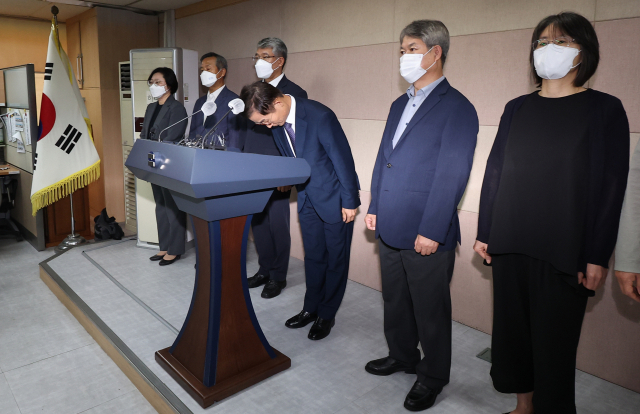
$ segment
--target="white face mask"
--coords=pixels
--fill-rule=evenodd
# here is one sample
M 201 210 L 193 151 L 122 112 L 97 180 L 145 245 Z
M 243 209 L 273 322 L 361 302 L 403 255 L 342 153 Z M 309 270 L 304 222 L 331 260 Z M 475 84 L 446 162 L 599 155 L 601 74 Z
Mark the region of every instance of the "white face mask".
M 580 53 L 579 49 L 566 46 L 559 46 L 555 44 L 548 44 L 548 45 L 534 51 L 534 64 L 536 72 L 542 79 L 560 79 L 566 76 L 570 70 L 576 67 L 581 63 L 573 66 L 573 62 L 576 56 Z
M 263 79 L 267 79 L 273 74 L 274 70 L 272 67 L 273 64 L 268 62 L 267 61 L 263 59 L 259 59 L 256 63 L 255 67 L 256 71 L 257 77 Z M 276 69 L 280 67 L 279 65 Z
M 434 64 L 435 66 L 436 60 L 428 69 L 423 69 L 421 66 L 422 58 L 434 48 L 432 47 L 429 51 L 424 54 L 408 54 L 406 53 L 400 57 L 400 74 L 407 82 L 412 84 L 422 77 Z
M 166 92 L 166 86 L 161 86 L 154 84 L 149 87 L 152 96 L 157 99 L 164 95 Z
M 200 74 L 200 78 L 202 83 L 206 88 L 210 87 L 216 83 L 218 79 L 217 76 L 220 72 L 223 69 L 219 69 L 221 70 L 214 74 L 208 71 L 204 71 Z

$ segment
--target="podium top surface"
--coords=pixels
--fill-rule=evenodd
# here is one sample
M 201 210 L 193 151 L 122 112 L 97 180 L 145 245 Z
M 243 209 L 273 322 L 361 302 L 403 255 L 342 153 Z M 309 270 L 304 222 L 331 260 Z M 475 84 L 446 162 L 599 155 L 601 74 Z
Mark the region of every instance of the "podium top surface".
M 194 198 L 203 198 L 249 192 L 289 185 L 304 183 L 310 175 L 310 167 L 304 159 L 277 156 L 273 156 L 206 149 L 191 148 L 168 143 L 139 139 L 135 143 L 125 163 L 137 178 Z

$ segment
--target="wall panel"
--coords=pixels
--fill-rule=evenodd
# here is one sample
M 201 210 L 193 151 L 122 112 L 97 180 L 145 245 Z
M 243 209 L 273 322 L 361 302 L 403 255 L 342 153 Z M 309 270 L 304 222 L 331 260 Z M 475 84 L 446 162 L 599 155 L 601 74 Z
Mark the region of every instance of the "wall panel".
M 480 126 L 474 155 L 473 164 L 469 180 L 464 194 L 458 208 L 464 211 L 478 213 L 479 209 L 480 195 L 486 164 L 496 136 L 498 128 L 497 126 Z
M 489 0 L 479 1 L 457 0 L 396 0 L 394 32 L 399 34 L 402 29 L 413 20 L 424 19 L 434 19 L 443 21 L 448 28 L 451 36 L 455 36 L 491 32 L 497 32 L 535 27 L 541 19 L 551 14 L 555 14 L 565 10 L 570 10 L 582 14 L 590 20 L 594 21 L 596 0 L 564 0 L 560 2 L 556 0 L 541 0 L 537 1 L 523 0 Z
M 253 0 L 245 2 L 176 20 L 176 46 L 199 51 L 199 55 L 212 50 L 228 59 L 253 56 L 257 42 L 263 38 L 272 36 L 281 37 L 281 0 Z
M 599 38 L 601 51 L 601 58 L 598 70 L 591 84 L 593 88 L 613 95 L 621 99 L 627 113 L 629 120 L 631 132 L 640 132 L 640 47 L 637 47 L 637 42 L 640 37 L 640 18 L 617 20 L 605 22 L 598 22 L 595 26 Z
M 475 106 L 481 125 L 498 125 L 506 103 L 518 96 L 531 92 L 534 88 L 530 80 L 529 61 L 530 42 L 532 33 L 531 29 L 454 37 L 451 41 L 450 51 L 445 66 L 445 74 L 451 84 L 468 98 Z
M 294 54 L 290 56 L 286 71 L 287 75 L 301 86 L 307 90 L 310 98 L 318 101 L 330 107 L 339 118 L 381 120 L 386 120 L 392 100 L 387 88 L 380 86 L 387 85 L 392 76 L 391 69 L 387 62 L 395 52 L 393 44 L 387 44 L 335 49 Z
M 625 18 L 640 17 L 640 1 L 634 0 L 596 0 L 596 11 L 595 20 L 597 21 L 618 19 Z
M 349 119 L 340 119 L 340 122 L 349 142 L 353 156 L 360 184 L 361 190 L 370 191 L 373 169 L 386 122 L 384 121 Z
M 387 0 L 325 0 L 321 1 L 311 0 L 283 0 L 282 29 L 282 35 L 286 42 L 290 52 L 298 52 L 377 44 L 392 42 L 397 36 L 393 29 L 393 21 L 390 17 L 394 12 L 394 2 Z

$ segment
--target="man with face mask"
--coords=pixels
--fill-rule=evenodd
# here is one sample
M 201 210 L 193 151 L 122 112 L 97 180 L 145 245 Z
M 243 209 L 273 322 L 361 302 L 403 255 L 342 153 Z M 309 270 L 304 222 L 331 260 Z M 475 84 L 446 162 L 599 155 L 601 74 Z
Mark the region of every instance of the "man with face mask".
M 456 246 L 461 241 L 457 209 L 470 174 L 479 126 L 477 114 L 472 104 L 459 92 L 450 85 L 442 74 L 449 47 L 448 29 L 440 21 L 422 20 L 415 21 L 402 30 L 400 37 L 400 74 L 410 85 L 407 91 L 392 104 L 374 169 L 371 187 L 371 202 L 365 220 L 368 229 L 373 230 L 379 241 L 384 307 L 384 330 L 389 349 L 389 356 L 366 363 L 366 372 L 384 376 L 400 371 L 417 374 L 417 380 L 405 399 L 404 407 L 412 411 L 421 411 L 431 407 L 444 386 L 449 383 L 451 360 L 451 302 L 449 286 L 453 272 Z M 425 354 L 421 360 L 418 342 Z
M 221 55 L 211 52 L 204 54 L 201 58 L 201 72 L 200 77 L 202 85 L 208 88 L 207 94 L 199 98 L 194 106 L 190 127 L 189 138 L 194 139 L 199 136 L 203 137 L 210 132 L 210 139 L 215 135 L 223 137 L 226 141 L 227 148 L 241 148 L 243 144 L 243 119 L 230 112 L 218 125 L 221 119 L 229 110 L 228 103 L 232 100 L 238 98 L 237 94 L 229 90 L 225 84 L 228 67 L 226 59 Z M 215 102 L 217 109 L 212 115 L 206 116 L 200 111 L 204 103 L 210 101 Z M 216 132 L 210 130 L 217 124 Z
M 291 186 L 285 186 L 277 189 L 273 194 L 264 211 L 253 216 L 252 229 L 260 266 L 258 272 L 252 277 L 248 278 L 248 288 L 255 288 L 264 285 L 261 296 L 268 299 L 278 296 L 286 285 L 286 278 L 290 254 L 291 239 L 290 234 L 290 211 L 289 202 Z M 288 79 L 283 72 L 287 57 L 287 47 L 280 38 L 266 38 L 258 42 L 256 54 L 253 59 L 257 76 L 278 89 L 283 93 L 299 98 L 307 98 L 307 92 Z M 270 129 L 263 125 L 257 125 L 249 120 L 243 152 L 279 156 L 279 152 Z

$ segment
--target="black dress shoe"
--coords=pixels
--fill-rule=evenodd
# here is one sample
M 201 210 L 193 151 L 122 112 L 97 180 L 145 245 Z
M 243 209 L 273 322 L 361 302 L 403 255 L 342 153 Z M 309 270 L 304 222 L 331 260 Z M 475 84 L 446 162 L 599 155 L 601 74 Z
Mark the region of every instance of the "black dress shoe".
M 425 410 L 433 406 L 436 400 L 437 395 L 442 391 L 431 389 L 418 381 L 416 381 L 405 399 L 404 406 L 408 411 L 420 411 Z
M 261 294 L 261 298 L 273 298 L 279 295 L 286 286 L 286 281 L 277 281 L 269 279 L 264 288 Z
M 310 330 L 308 336 L 309 339 L 314 340 L 320 340 L 326 337 L 330 334 L 332 328 L 335 324 L 335 319 L 327 320 L 320 318 L 318 318 Z
M 253 288 L 258 287 L 264 284 L 270 279 L 269 276 L 267 276 L 263 275 L 258 272 L 254 276 L 247 279 L 248 287 L 249 288 Z
M 154 261 L 159 261 L 163 259 L 164 255 L 159 255 L 157 254 L 150 257 L 149 260 Z
M 176 261 L 180 259 L 180 255 L 176 255 L 174 259 L 169 260 L 161 259 L 159 263 L 160 266 L 164 266 L 172 264 Z
M 310 313 L 303 310 L 298 314 L 291 318 L 286 321 L 285 326 L 294 329 L 301 328 L 307 325 L 312 322 L 316 321 L 317 317 L 317 313 Z
M 396 360 L 391 357 L 386 357 L 379 359 L 370 361 L 366 364 L 365 369 L 368 373 L 375 375 L 383 376 L 387 376 L 392 374 L 396 372 L 403 371 L 409 374 L 416 374 L 415 368 L 408 365 L 400 361 Z

